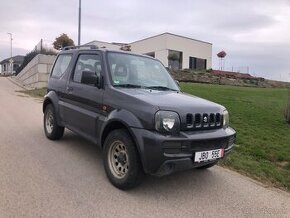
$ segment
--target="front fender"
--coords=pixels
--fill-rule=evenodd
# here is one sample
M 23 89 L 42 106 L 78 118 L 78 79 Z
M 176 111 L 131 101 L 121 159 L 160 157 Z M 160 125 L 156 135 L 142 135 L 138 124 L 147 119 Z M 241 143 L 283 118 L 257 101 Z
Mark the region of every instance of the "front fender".
M 127 110 L 121 109 L 119 109 L 112 111 L 109 115 L 107 119 L 108 119 L 108 123 L 109 123 L 115 120 L 118 120 L 125 124 L 128 127 L 140 128 L 144 128 L 144 127 L 138 118 L 131 112 Z
M 120 128 L 125 128 L 129 131 L 135 141 L 135 137 L 131 129 L 131 128 L 135 128 L 142 129 L 144 128 L 142 124 L 138 118 L 131 112 L 123 109 L 115 109 L 106 117 L 99 123 L 100 135 L 98 144 L 102 146 L 105 139 L 109 131 L 113 129 Z
M 116 110 L 112 111 L 103 123 L 102 127 L 101 128 L 101 137 L 99 137 L 100 142 L 99 140 L 98 144 L 102 146 L 106 138 L 110 131 L 115 130 L 113 129 L 123 128 L 127 129 L 132 137 L 132 138 L 136 145 L 139 154 L 141 159 L 142 165 L 144 164 L 144 156 L 141 152 L 142 150 L 134 132 L 133 129 L 144 129 L 144 127 L 140 121 L 134 114 L 129 111 L 122 109 L 120 110 Z
M 55 113 L 57 120 L 58 125 L 62 125 L 62 122 L 60 117 L 59 108 L 59 99 L 55 91 L 50 91 L 44 96 L 43 107 L 42 109 L 44 114 L 45 110 L 45 109 L 48 104 L 52 104 L 54 108 L 55 112 Z

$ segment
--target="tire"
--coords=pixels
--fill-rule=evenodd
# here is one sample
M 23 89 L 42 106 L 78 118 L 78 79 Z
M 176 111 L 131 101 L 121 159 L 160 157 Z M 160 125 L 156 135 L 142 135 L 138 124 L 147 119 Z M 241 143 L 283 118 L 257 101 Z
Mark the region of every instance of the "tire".
M 202 170 L 210 168 L 214 166 L 219 162 L 217 161 L 212 163 L 199 167 L 195 168 L 198 169 Z
M 144 174 L 138 153 L 137 149 L 131 137 L 127 131 L 123 129 L 118 129 L 111 132 L 107 137 L 104 144 L 103 154 L 104 166 L 106 174 L 111 183 L 116 187 L 123 190 L 127 190 L 135 187 L 141 183 Z
M 64 127 L 58 125 L 57 123 L 55 111 L 53 106 L 51 105 L 53 104 L 48 104 L 45 109 L 43 122 L 44 128 L 44 130 L 46 137 L 52 140 L 57 140 L 61 138 L 63 136 L 64 132 Z

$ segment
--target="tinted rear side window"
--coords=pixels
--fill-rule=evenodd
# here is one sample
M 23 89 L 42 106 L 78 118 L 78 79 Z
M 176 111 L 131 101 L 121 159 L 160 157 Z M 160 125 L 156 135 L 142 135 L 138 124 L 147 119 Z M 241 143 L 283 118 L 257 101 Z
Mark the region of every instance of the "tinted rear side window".
M 52 72 L 51 77 L 58 78 L 59 78 L 64 74 L 68 67 L 72 58 L 72 55 L 70 54 L 63 54 L 59 55 L 55 64 Z

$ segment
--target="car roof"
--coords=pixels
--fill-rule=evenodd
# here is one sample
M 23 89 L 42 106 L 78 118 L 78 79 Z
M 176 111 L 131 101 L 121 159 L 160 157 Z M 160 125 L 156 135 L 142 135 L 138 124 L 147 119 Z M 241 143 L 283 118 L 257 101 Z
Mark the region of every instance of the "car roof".
M 74 49 L 62 50 L 61 50 L 59 54 L 71 54 L 79 52 L 83 52 L 85 51 L 90 52 L 97 51 L 105 53 L 110 52 L 125 54 L 134 55 L 149 58 L 154 59 L 156 59 L 150 56 L 133 52 L 129 51 L 117 50 L 105 48 L 73 48 Z

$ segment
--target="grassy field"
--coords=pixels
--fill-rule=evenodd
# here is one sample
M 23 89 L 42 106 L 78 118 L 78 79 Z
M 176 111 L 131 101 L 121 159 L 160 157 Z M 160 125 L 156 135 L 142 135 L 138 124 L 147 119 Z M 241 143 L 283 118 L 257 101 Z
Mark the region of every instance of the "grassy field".
M 220 164 L 236 170 L 251 177 L 270 184 L 284 188 L 290 191 L 290 125 L 285 122 L 284 117 L 284 112 L 287 102 L 288 89 L 273 89 L 251 88 L 203 84 L 183 83 L 181 85 L 182 91 L 222 104 L 227 108 L 230 114 L 230 122 L 232 127 L 236 129 L 237 133 L 237 146 L 231 154 Z
M 274 89 L 252 88 L 228 86 L 224 86 L 205 84 L 181 83 L 181 87 L 182 91 L 222 104 L 227 108 L 230 114 L 230 122 L 232 127 L 236 129 L 237 133 L 237 145 L 233 151 L 221 164 L 229 168 L 233 169 L 265 183 L 271 184 L 275 186 L 284 188 L 290 192 L 290 125 L 285 122 L 283 114 L 287 103 L 288 89 Z M 35 90 L 21 92 L 37 97 L 43 97 L 47 89 L 37 89 Z

